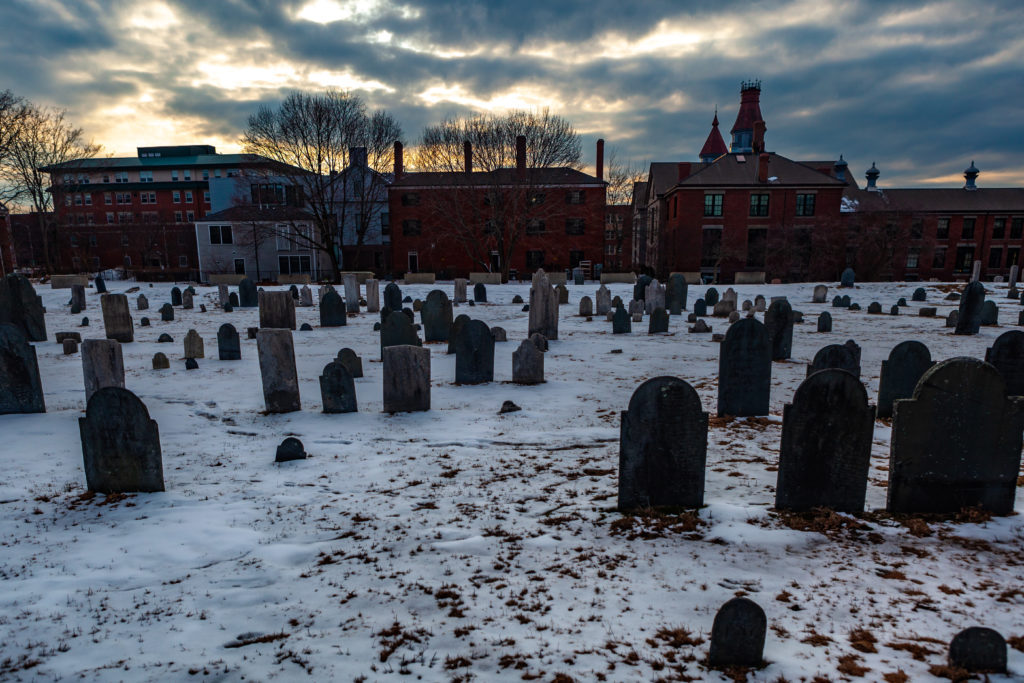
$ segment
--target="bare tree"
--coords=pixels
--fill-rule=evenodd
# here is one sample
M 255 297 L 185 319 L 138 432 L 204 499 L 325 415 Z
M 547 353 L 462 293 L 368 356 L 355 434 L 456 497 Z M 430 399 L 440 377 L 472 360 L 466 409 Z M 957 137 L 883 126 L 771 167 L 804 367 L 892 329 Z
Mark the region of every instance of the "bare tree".
M 651 165 L 647 162 L 640 164 L 630 161 L 619 161 L 617 149 L 609 146 L 605 160 L 605 171 L 608 184 L 606 192 L 606 200 L 608 205 L 623 205 L 632 203 L 634 184 L 645 181 L 647 175 L 645 169 Z

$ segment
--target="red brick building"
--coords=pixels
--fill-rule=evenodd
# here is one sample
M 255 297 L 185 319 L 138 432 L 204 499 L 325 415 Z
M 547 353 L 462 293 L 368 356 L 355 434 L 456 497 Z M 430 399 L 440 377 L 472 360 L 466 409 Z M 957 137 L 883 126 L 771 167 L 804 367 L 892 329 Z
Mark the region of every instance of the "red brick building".
M 394 181 L 389 189 L 389 210 L 393 268 L 398 272 L 433 272 L 443 278 L 460 277 L 472 272 L 491 271 L 522 278 L 541 268 L 551 271 L 579 267 L 586 269 L 602 261 L 605 249 L 605 182 L 603 178 L 603 140 L 598 143 L 597 177 L 569 168 L 527 168 L 525 138 L 517 139 L 516 168 L 502 168 L 491 171 L 473 171 L 472 148 L 466 143 L 464 169 L 457 172 L 404 172 L 401 146 L 396 144 Z
M 603 267 L 606 272 L 625 272 L 632 269 L 633 259 L 633 233 L 632 229 L 633 217 L 633 206 L 628 204 L 622 205 L 607 205 L 605 212 L 605 248 L 603 260 Z
M 15 257 L 13 249 L 10 215 L 5 207 L 0 206 L 0 278 L 14 271 L 15 266 Z

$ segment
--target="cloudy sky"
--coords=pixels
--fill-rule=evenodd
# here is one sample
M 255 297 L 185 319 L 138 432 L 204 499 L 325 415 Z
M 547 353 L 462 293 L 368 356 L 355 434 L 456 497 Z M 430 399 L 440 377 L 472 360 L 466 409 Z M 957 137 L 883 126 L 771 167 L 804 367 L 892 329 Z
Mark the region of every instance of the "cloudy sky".
M 842 153 L 859 179 L 874 160 L 882 172 L 882 186 L 962 185 L 962 171 L 973 159 L 982 171 L 979 185 L 1024 185 L 1024 30 L 1024 1 L 920 2 L 802 0 L 689 2 L 677 0 L 395 0 L 1 0 L 0 85 L 37 102 L 62 108 L 110 153 L 133 154 L 137 145 L 209 143 L 233 152 L 247 116 L 262 103 L 273 103 L 291 89 L 343 88 L 358 91 L 372 106 L 392 110 L 413 142 L 424 125 L 463 112 L 548 107 L 570 118 L 584 137 L 587 162 L 593 163 L 593 140 L 603 136 L 624 161 L 696 160 L 717 104 L 725 137 L 736 115 L 741 80 L 760 78 L 768 148 L 795 159 L 831 159 Z

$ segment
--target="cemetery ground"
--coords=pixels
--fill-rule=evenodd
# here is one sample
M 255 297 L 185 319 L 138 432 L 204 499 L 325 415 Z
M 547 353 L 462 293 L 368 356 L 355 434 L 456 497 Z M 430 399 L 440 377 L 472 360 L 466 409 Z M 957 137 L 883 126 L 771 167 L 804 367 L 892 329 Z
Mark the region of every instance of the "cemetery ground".
M 1008 674 L 990 680 L 1019 680 L 1024 674 L 1024 492 L 1018 487 L 1015 515 L 996 518 L 968 509 L 953 517 L 894 517 L 884 513 L 891 423 L 876 419 L 865 514 L 780 514 L 773 510 L 782 414 L 818 348 L 852 339 L 863 348 L 862 377 L 875 403 L 881 362 L 898 342 L 914 339 L 927 344 L 935 361 L 965 355 L 981 359 L 994 338 L 1016 324 L 1020 304 L 1006 299 L 1006 284 L 985 284 L 1000 307 L 1000 327 L 983 327 L 978 336 L 954 336 L 943 320 L 957 304 L 942 299 L 954 287 L 927 283 L 928 301 L 911 303 L 897 317 L 811 304 L 813 284 L 736 287 L 740 300 L 785 295 L 805 319 L 794 328 L 792 361 L 772 363 L 771 415 L 761 418 L 715 418 L 719 344 L 673 315 L 667 335 L 647 335 L 647 318 L 626 335 L 613 335 L 610 321 L 576 317 L 581 296 L 594 297 L 598 285 L 573 286 L 545 360 L 546 383 L 529 387 L 511 384 L 512 354 L 527 332 L 527 315 L 512 296 L 529 299 L 529 284 L 487 287 L 489 303 L 455 310 L 507 330 L 509 341 L 495 346 L 495 382 L 456 387 L 454 361 L 443 343 L 430 343 L 432 409 L 423 413 L 383 414 L 377 313 L 350 316 L 346 327 L 320 328 L 316 306 L 295 311 L 314 331 L 294 333 L 303 410 L 281 415 L 265 415 L 255 343 L 244 330 L 258 324 L 258 309 L 219 310 L 216 288 L 198 287 L 193 311 L 176 308 L 173 323 L 159 320 L 172 285 L 139 285 L 151 308 L 140 313 L 130 293 L 136 341 L 123 345 L 126 387 L 139 396 L 159 426 L 166 493 L 105 495 L 86 492 L 78 421 L 85 407 L 81 356 L 63 355 L 53 333 L 78 330 L 86 338 L 103 338 L 99 296 L 90 288 L 82 315 L 68 313 L 69 292 L 36 285 L 46 307 L 49 341 L 36 343 L 47 413 L 0 416 L 0 643 L 0 678 L 7 680 L 214 680 L 645 681 L 738 680 L 793 681 L 915 681 L 957 677 L 945 658 L 951 638 L 967 626 L 991 626 L 1010 641 Z M 666 374 L 692 383 L 710 416 L 704 508 L 678 515 L 626 516 L 616 511 L 620 413 L 642 381 Z M 766 611 L 769 627 L 761 669 L 717 671 L 706 668 L 711 623 L 718 608 L 735 595 L 751 598 Z M 343 346 L 363 358 L 364 377 L 355 381 L 359 413 L 323 414 L 317 377 Z M 890 283 L 841 290 L 864 308 L 874 300 L 888 308 L 918 285 Z M 217 361 L 216 329 L 228 321 L 242 333 L 242 360 Z M 191 327 L 204 337 L 206 352 L 197 369 L 186 371 L 181 343 Z M 274 464 L 275 448 L 288 435 L 303 440 L 309 459 Z M 423 299 L 440 284 L 402 287 L 402 294 Z M 832 333 L 816 333 L 817 313 L 833 314 Z M 151 359 L 160 350 L 172 360 L 170 370 L 152 370 Z M 631 299 L 631 286 L 611 285 L 611 294 Z M 127 292 L 136 282 L 111 282 L 110 292 Z M 922 305 L 938 307 L 936 318 L 918 317 Z M 707 317 L 715 332 L 727 330 L 725 319 Z M 505 399 L 523 410 L 498 415 Z M 690 287 L 689 309 L 706 288 Z

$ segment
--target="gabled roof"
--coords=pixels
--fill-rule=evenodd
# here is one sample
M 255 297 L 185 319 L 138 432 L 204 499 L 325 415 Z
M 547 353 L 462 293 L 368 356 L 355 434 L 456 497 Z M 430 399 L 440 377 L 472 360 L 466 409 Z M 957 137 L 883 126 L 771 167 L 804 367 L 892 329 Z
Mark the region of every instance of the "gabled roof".
M 719 123 L 716 111 L 712 124 L 711 130 L 699 154 L 700 158 L 711 156 L 717 157 L 728 153 L 728 148 L 718 128 Z
M 958 188 L 911 188 L 907 189 L 883 189 L 877 192 L 864 190 L 849 189 L 844 193 L 845 205 L 853 212 L 960 213 L 972 213 L 979 212 L 1024 214 L 1024 188 L 980 188 L 973 190 Z
M 636 206 L 642 203 L 646 203 L 647 191 L 648 182 L 633 182 L 632 200 L 632 204 Z
M 306 210 L 290 206 L 270 206 L 238 205 L 214 213 L 208 214 L 195 222 L 264 222 L 302 220 L 313 220 L 313 215 Z
M 679 164 L 676 162 L 652 162 L 650 165 L 647 185 L 648 195 L 648 200 L 655 198 L 660 195 L 662 195 L 675 185 L 679 177 Z
M 549 168 L 530 168 L 526 169 L 528 185 L 559 185 L 572 186 L 587 185 L 604 186 L 606 182 L 596 177 L 568 167 L 553 167 Z M 454 172 L 408 172 L 392 182 L 392 187 L 454 186 L 467 185 L 467 176 L 463 171 Z M 511 186 L 524 184 L 518 179 L 517 168 L 501 168 L 493 171 L 474 171 L 468 181 L 469 186 L 487 187 L 500 186 Z
M 747 186 L 768 187 L 772 186 L 831 187 L 844 187 L 846 183 L 810 167 L 775 153 L 769 153 L 768 183 L 758 182 L 758 166 L 759 160 L 757 154 L 734 154 L 730 153 L 717 159 L 712 163 L 699 166 L 697 171 L 678 183 L 679 186 Z

